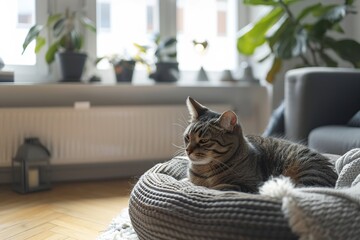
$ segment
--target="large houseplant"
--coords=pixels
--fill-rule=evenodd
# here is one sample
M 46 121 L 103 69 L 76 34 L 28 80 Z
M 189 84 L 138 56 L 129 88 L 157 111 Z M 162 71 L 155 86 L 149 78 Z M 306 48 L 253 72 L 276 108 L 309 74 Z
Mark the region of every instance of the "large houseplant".
M 87 54 L 82 51 L 84 38 L 79 29 L 80 25 L 93 32 L 96 32 L 96 28 L 94 23 L 80 11 L 79 12 L 66 9 L 65 13 L 60 13 L 49 15 L 45 25 L 37 24 L 31 27 L 23 43 L 23 53 L 32 41 L 36 40 L 35 53 L 39 53 L 42 48 L 46 46 L 47 40 L 49 43 L 45 58 L 47 63 L 50 64 L 58 57 L 60 63 L 62 76 L 62 81 L 80 81 L 81 77 L 87 57 Z M 48 30 L 48 34 L 44 33 L 46 28 Z M 46 40 L 49 36 L 50 39 Z
M 345 33 L 340 23 L 349 14 L 356 13 L 353 6 L 354 0 L 347 0 L 334 4 L 324 4 L 312 1 L 307 1 L 309 4 L 302 9 L 297 8 L 297 15 L 292 9 L 293 5 L 300 2 L 304 5 L 305 1 L 295 0 L 244 0 L 244 4 L 255 5 L 262 5 L 271 7 L 271 10 L 259 20 L 246 26 L 238 32 L 237 46 L 239 53 L 249 56 L 254 54 L 256 49 L 261 46 L 267 45 L 269 49 L 268 53 L 264 55 L 262 61 L 270 57 L 274 59 L 266 78 L 268 82 L 273 82 L 275 76 L 281 68 L 282 62 L 294 58 L 298 58 L 302 63 L 296 66 L 325 66 L 336 67 L 341 59 L 350 63 L 356 68 L 360 68 L 360 45 L 357 41 L 350 39 L 342 39 L 334 38 L 333 32 L 340 34 Z

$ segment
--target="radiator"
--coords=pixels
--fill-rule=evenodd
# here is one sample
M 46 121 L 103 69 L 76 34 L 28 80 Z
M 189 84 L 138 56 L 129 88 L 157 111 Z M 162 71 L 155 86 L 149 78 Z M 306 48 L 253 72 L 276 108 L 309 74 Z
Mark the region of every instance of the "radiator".
M 182 145 L 182 134 L 189 118 L 185 105 L 173 105 L 171 106 L 132 106 L 110 107 L 92 107 L 88 109 L 80 109 L 60 107 L 44 108 L 0 108 L 0 166 L 11 166 L 11 162 L 18 148 L 23 142 L 25 137 L 38 137 L 43 144 L 52 152 L 51 163 L 55 165 L 68 164 L 95 163 L 140 160 L 163 160 L 170 159 L 178 150 L 177 146 Z M 211 108 L 218 111 L 232 108 L 227 105 L 212 105 Z

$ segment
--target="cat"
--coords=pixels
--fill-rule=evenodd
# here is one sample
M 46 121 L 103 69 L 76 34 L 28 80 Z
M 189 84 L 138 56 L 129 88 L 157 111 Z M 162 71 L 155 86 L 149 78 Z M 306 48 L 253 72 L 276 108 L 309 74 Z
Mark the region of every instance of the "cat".
M 238 117 L 233 111 L 229 110 L 220 114 L 209 109 L 188 96 L 186 103 L 191 117 L 190 123 L 185 130 L 184 135 L 185 153 L 190 161 L 188 171 L 188 178 L 193 184 L 219 190 L 233 190 L 251 193 L 257 193 L 261 185 L 272 177 L 284 176 L 289 177 L 295 186 L 314 186 L 331 187 L 335 186 L 337 175 L 332 166 L 328 158 L 312 150 L 305 146 L 282 139 L 252 135 L 244 136 L 241 125 L 238 122 Z

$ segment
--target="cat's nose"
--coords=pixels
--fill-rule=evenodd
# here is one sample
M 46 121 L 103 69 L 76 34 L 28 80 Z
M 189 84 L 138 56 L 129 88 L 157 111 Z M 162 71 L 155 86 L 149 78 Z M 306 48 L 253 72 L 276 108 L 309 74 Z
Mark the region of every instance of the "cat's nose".
M 193 151 L 194 149 L 191 147 L 187 147 L 186 150 L 187 154 L 190 155 Z

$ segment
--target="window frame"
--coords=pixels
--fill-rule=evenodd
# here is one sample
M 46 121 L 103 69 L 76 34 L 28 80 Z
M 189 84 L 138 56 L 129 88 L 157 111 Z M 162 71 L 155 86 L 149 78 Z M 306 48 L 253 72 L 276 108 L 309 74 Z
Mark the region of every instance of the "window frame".
M 8 65 L 8 67 L 16 72 L 15 77 L 15 82 L 30 82 L 34 83 L 49 82 L 57 82 L 60 74 L 54 63 L 49 67 L 45 61 L 45 51 L 42 51 L 36 55 L 36 63 L 34 66 L 12 65 Z M 35 3 L 35 22 L 45 23 L 49 13 L 55 12 L 59 9 L 69 5 L 73 6 L 82 7 L 87 13 L 88 17 L 96 23 L 96 0 L 81 0 L 75 1 L 65 0 L 61 1 L 51 0 L 36 0 Z M 158 21 L 154 21 L 154 27 L 159 29 L 161 37 L 177 36 L 177 23 L 176 19 L 177 5 L 176 0 L 158 0 L 158 5 L 159 7 L 155 13 L 159 15 Z M 236 0 L 233 2 L 234 6 L 237 10 L 233 15 L 231 21 L 235 21 L 234 27 L 238 30 L 245 24 L 248 22 L 249 14 L 248 7 Z M 114 83 L 116 77 L 107 70 L 96 69 L 88 60 L 86 68 L 91 70 L 85 73 L 82 79 L 88 79 L 91 75 L 96 74 L 102 78 L 104 83 Z M 84 31 L 86 41 L 85 42 L 84 49 L 92 59 L 96 59 L 97 48 L 96 41 L 96 35 L 87 31 Z M 134 75 L 135 81 L 145 82 L 148 78 L 145 70 L 143 71 L 136 71 Z M 182 71 L 181 74 L 182 78 L 189 79 L 196 79 L 197 71 Z M 218 79 L 221 72 L 216 72 L 208 71 L 209 79 Z M 244 59 L 239 53 L 236 65 L 239 66 Z M 143 81 L 138 80 L 143 78 Z
M 49 78 L 49 68 L 45 60 L 45 52 L 43 51 L 36 55 L 36 65 L 16 65 L 12 64 L 6 65 L 6 69 L 10 71 L 14 71 L 15 75 L 15 82 L 29 82 L 34 83 L 43 82 L 47 82 Z M 48 1 L 46 0 L 35 0 L 35 22 L 46 22 L 47 17 L 49 8 Z

